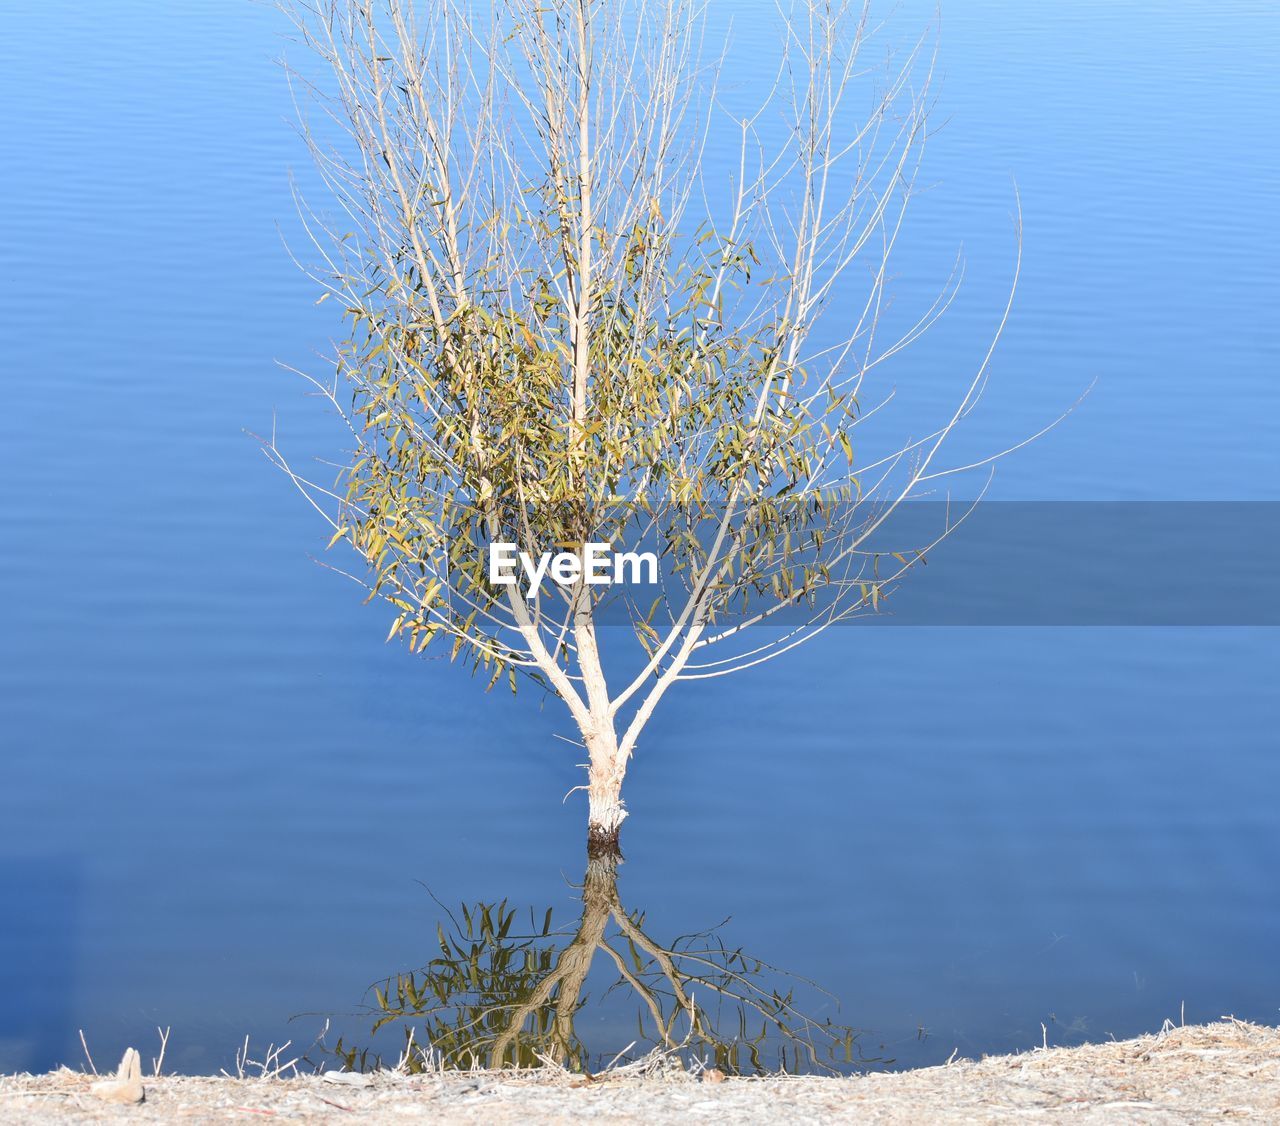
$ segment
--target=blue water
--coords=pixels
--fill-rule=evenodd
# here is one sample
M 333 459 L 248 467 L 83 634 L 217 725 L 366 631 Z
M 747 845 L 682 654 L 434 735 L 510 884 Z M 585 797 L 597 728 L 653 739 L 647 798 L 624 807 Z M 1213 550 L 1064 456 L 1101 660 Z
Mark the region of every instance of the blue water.
M 366 986 L 432 957 L 442 904 L 508 899 L 573 920 L 585 815 L 566 724 L 554 705 L 483 692 L 463 671 L 383 645 L 385 617 L 313 561 L 325 532 L 243 431 L 276 428 L 295 451 L 326 451 L 333 424 L 274 361 L 308 364 L 334 326 L 278 237 L 297 235 L 287 174 L 308 177 L 279 70 L 281 21 L 267 6 L 199 0 L 170 5 L 49 0 L 10 11 L 0 54 L 1 149 L 0 456 L 0 1067 L 34 1069 L 80 1058 L 79 1028 L 99 1062 L 171 1025 L 170 1066 L 216 1071 L 243 1041 L 310 1044 L 328 1015 L 358 1041 Z M 669 696 L 645 738 L 630 775 L 621 898 L 660 936 L 726 923 L 724 940 L 829 989 L 870 1053 L 908 1064 L 1033 1045 L 1115 1036 L 1227 1013 L 1274 1023 L 1280 1004 L 1280 774 L 1276 631 L 1261 629 L 852 628 L 832 631 L 785 662 Z M 1280 13 L 1271 3 L 947 2 L 941 30 L 939 122 L 897 284 L 904 302 L 923 298 L 964 244 L 969 278 L 956 313 L 897 370 L 903 394 L 944 404 L 991 329 L 1011 273 L 1015 181 L 1026 234 L 1022 285 L 988 400 L 964 441 L 979 451 L 1020 439 L 1097 384 L 1065 424 L 1003 466 L 994 495 L 1015 499 L 1280 499 L 1280 142 L 1276 116 Z M 608 1006 L 585 1028 L 606 1056 L 627 1046 L 630 1026 Z M 745 54 L 763 33 L 753 3 L 733 5 Z M 909 3 L 893 18 L 922 24 L 932 5 Z

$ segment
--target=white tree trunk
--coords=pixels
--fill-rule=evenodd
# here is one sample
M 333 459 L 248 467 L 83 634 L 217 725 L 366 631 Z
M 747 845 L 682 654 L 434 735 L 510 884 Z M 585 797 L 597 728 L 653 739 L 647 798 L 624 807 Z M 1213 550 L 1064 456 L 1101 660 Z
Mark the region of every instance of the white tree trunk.
M 617 852 L 620 826 L 627 815 L 621 796 L 621 789 L 626 770 L 627 756 L 620 751 L 615 733 L 611 724 L 608 729 L 588 735 L 589 766 L 588 789 L 589 803 L 588 852 Z

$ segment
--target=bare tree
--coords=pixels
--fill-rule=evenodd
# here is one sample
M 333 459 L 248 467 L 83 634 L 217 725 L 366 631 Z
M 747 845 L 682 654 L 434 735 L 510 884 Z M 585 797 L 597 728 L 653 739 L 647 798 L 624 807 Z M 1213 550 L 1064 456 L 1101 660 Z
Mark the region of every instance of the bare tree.
M 966 466 L 941 466 L 939 451 L 983 395 L 991 352 L 961 381 L 953 410 L 931 432 L 872 455 L 863 428 L 893 393 L 873 394 L 870 376 L 930 328 L 955 296 L 955 277 L 915 323 L 890 335 L 881 332 L 888 277 L 924 149 L 933 62 L 928 35 L 883 58 L 870 5 L 844 0 L 800 0 L 780 20 L 776 71 L 751 77 L 762 96 L 752 114 L 729 118 L 722 108 L 727 54 L 706 57 L 701 0 L 434 0 L 283 0 L 301 39 L 324 65 L 290 71 L 312 112 L 302 130 L 335 203 L 324 211 L 299 204 L 320 259 L 311 276 L 344 308 L 349 328 L 330 379 L 311 381 L 346 421 L 352 448 L 335 484 L 298 474 L 271 439 L 266 450 L 369 566 L 352 577 L 395 608 L 391 632 L 419 652 L 436 640 L 495 682 L 530 675 L 565 702 L 588 753 L 589 838 L 598 849 L 617 846 L 625 769 L 654 710 L 675 682 L 719 677 L 775 657 L 841 620 L 877 609 L 886 591 L 930 544 L 886 557 L 870 539 L 902 502 Z M 584 581 L 536 593 L 489 582 L 483 544 L 512 542 L 533 556 L 553 545 L 632 544 L 648 535 L 658 543 L 665 571 L 652 605 L 624 600 L 623 629 L 605 628 L 602 589 Z M 732 147 L 731 175 L 705 155 Z

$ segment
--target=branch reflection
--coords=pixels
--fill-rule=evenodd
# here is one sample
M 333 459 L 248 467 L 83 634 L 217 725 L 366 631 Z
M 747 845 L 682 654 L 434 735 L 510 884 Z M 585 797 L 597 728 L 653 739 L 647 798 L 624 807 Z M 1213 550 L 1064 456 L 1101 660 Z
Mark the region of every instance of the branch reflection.
M 889 1061 L 864 1057 L 854 1028 L 803 1013 L 796 992 L 812 993 L 821 1009 L 834 1001 L 811 982 L 785 973 L 724 943 L 718 927 L 661 942 L 647 931 L 644 913 L 626 909 L 618 893 L 617 854 L 591 856 L 581 888 L 582 913 L 572 930 L 555 926 L 552 911 L 523 913 L 505 901 L 463 906 L 438 928 L 439 954 L 420 969 L 395 975 L 372 987 L 370 1046 L 339 1041 L 334 1049 L 343 1065 L 355 1071 L 396 1064 L 395 1053 L 374 1048 L 391 1028 L 401 1031 L 398 1063 L 413 1073 L 432 1068 L 532 1068 L 551 1064 L 582 1072 L 647 1055 L 701 1062 L 730 1074 L 854 1070 Z M 601 1029 L 601 1015 L 626 1013 L 633 1011 L 620 1043 L 586 1044 L 581 1028 Z M 606 1035 L 619 1039 L 617 1020 Z

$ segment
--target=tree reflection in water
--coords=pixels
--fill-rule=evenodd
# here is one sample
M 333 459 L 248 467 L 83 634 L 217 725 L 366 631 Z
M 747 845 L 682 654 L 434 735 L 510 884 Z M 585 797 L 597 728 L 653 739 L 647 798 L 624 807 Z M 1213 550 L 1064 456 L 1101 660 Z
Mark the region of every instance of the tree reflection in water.
M 463 907 L 438 929 L 439 955 L 420 969 L 393 976 L 372 988 L 373 1035 L 400 1028 L 402 1065 L 415 1072 L 429 1068 L 532 1067 L 554 1064 L 581 1072 L 610 1063 L 614 1055 L 588 1049 L 576 1027 L 591 997 L 586 987 L 593 965 L 600 964 L 608 976 L 599 1000 L 636 1005 L 636 1032 L 611 1049 L 625 1059 L 655 1052 L 712 1065 L 730 1074 L 851 1070 L 889 1062 L 864 1057 L 854 1028 L 810 1017 L 797 1007 L 796 987 L 818 988 L 724 944 L 715 928 L 661 943 L 646 932 L 644 914 L 624 908 L 617 887 L 617 853 L 591 856 L 582 887 L 582 915 L 572 930 L 555 927 L 549 907 L 540 919 L 531 911 L 526 917 L 506 901 Z M 395 1062 L 395 1056 L 339 1040 L 333 1051 L 351 1070 L 367 1070 Z

